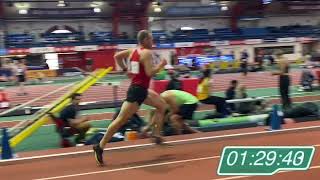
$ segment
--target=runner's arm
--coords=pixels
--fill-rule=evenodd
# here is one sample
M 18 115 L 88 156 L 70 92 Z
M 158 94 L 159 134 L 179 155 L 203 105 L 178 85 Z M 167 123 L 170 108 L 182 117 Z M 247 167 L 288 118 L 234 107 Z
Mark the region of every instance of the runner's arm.
M 149 77 L 153 76 L 158 73 L 161 69 L 163 69 L 166 64 L 166 62 L 167 61 L 163 60 L 158 64 L 154 67 L 153 68 L 152 61 L 152 57 L 153 59 L 151 51 L 149 51 L 145 50 L 142 54 L 141 52 L 141 60 L 145 68 L 146 73 Z
M 131 50 L 129 48 L 128 50 L 124 50 L 116 53 L 114 56 L 114 58 L 120 67 L 125 71 L 127 70 L 127 66 L 125 64 L 123 60 L 129 58 L 130 54 L 131 54 Z

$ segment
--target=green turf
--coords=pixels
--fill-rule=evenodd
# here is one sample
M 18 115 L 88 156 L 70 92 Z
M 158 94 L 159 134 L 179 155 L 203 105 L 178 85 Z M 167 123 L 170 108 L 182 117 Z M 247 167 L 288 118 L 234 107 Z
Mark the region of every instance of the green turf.
M 28 151 L 50 149 L 59 147 L 59 138 L 55 130 L 53 124 L 48 126 L 42 126 L 39 130 L 29 137 L 15 148 L 16 152 Z M 278 95 L 278 88 L 262 88 L 260 89 L 248 90 L 248 97 L 269 96 L 274 96 Z M 113 108 L 108 108 L 104 109 L 100 109 L 84 110 L 79 113 L 83 114 L 92 114 L 108 112 L 113 112 L 116 110 Z M 29 119 L 34 116 L 15 116 L 13 117 L 0 117 L 0 121 L 7 121 Z M 117 81 L 127 79 L 124 75 L 119 75 L 117 76 L 108 76 L 103 78 L 102 82 L 109 81 Z M 107 121 L 95 121 L 91 122 L 92 126 L 100 128 L 105 128 L 111 122 L 106 120 Z M 54 82 L 55 84 L 68 83 L 72 82 L 79 81 L 84 78 L 67 78 L 69 79 L 55 80 Z M 203 119 L 203 118 L 207 112 L 196 112 L 195 115 L 195 119 Z M 309 93 L 295 94 L 298 96 L 307 95 L 305 94 L 312 95 L 318 95 L 320 91 L 314 91 L 316 92 Z M 217 92 L 212 94 L 223 97 L 224 97 L 224 92 Z M 297 87 L 293 87 L 290 93 L 301 93 L 297 91 Z M 143 105 L 141 109 L 148 109 L 151 107 Z
M 248 95 L 249 97 L 268 96 L 274 96 L 278 95 L 278 89 L 276 88 L 262 88 L 258 89 L 252 89 L 248 90 Z M 85 110 L 81 111 L 81 114 L 93 114 L 100 113 L 115 112 L 115 108 L 105 108 L 103 109 L 99 109 Z M 297 91 L 297 87 L 293 87 L 291 88 L 291 92 L 294 96 L 313 95 L 319 95 L 319 91 L 307 92 L 299 92 Z M 30 119 L 34 116 L 30 115 L 28 116 L 20 116 L 4 117 L 0 117 L 0 122 L 2 121 L 21 120 L 26 119 Z M 224 97 L 224 92 L 215 92 L 217 93 L 213 93 L 213 95 Z M 145 105 L 142 105 L 141 109 L 150 109 L 150 107 Z M 294 94 L 297 93 L 299 94 Z
M 53 125 L 48 125 L 42 127 L 32 135 L 31 136 L 27 138 L 15 148 L 15 152 L 22 152 L 26 151 L 43 150 L 48 149 L 59 148 L 59 140 L 60 140 L 58 135 L 55 131 L 55 126 Z M 107 128 L 111 121 L 109 120 L 102 120 L 100 121 L 92 121 L 89 123 L 93 126 L 91 127 L 100 128 Z M 194 115 L 195 119 L 201 119 L 205 116 L 207 112 L 198 112 Z
M 42 127 L 32 135 L 24 140 L 24 141 L 15 148 L 15 152 L 31 151 L 36 150 L 42 150 L 55 148 L 59 148 L 59 140 L 60 140 L 58 135 L 55 131 L 55 126 L 53 125 L 48 125 Z M 102 120 L 100 121 L 91 121 L 90 123 L 93 127 L 98 128 L 107 128 L 111 121 L 109 120 Z M 195 118 L 202 118 L 205 114 L 205 112 L 200 112 L 196 113 Z
M 18 144 L 18 146 L 14 148 L 14 151 L 17 152 L 31 151 L 38 150 L 43 150 L 48 149 L 59 148 L 59 145 L 60 139 L 58 135 L 55 131 L 55 126 L 51 125 L 47 126 L 42 127 L 32 135 L 24 140 L 22 143 Z M 107 121 L 95 121 L 91 122 L 91 125 L 96 128 L 105 128 L 109 125 L 110 121 L 105 120 Z

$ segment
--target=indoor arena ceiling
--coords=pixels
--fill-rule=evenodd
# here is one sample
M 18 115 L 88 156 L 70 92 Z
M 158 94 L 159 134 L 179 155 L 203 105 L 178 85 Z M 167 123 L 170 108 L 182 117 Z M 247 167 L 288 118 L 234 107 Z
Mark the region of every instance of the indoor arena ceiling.
M 55 17 L 54 13 L 59 14 L 59 17 L 63 17 L 63 14 L 69 15 L 69 17 L 75 17 L 78 12 L 87 15 L 83 16 L 79 15 L 79 17 L 99 17 L 104 18 L 111 17 L 114 9 L 117 8 L 118 11 L 134 13 L 138 13 L 146 9 L 150 16 L 157 16 L 161 17 L 165 16 L 165 13 L 168 8 L 180 6 L 210 6 L 210 5 L 228 6 L 222 11 L 217 13 L 216 16 L 224 16 L 231 15 L 234 10 L 241 10 L 244 12 L 256 14 L 269 14 L 276 13 L 274 14 L 293 13 L 308 13 L 316 10 L 320 10 L 320 0 L 297 1 L 281 0 L 231 0 L 227 1 L 221 0 L 61 0 L 63 1 L 55 0 L 2 0 L 4 12 L 4 19 L 37 18 Z M 156 12 L 155 10 L 157 6 L 161 7 L 161 12 Z

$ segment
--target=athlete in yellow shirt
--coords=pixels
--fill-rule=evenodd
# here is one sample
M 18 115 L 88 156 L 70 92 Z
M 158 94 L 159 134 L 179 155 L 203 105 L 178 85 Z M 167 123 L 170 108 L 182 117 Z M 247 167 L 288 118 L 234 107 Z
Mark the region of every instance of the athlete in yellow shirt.
M 229 110 L 228 112 L 226 101 L 225 98 L 220 97 L 216 96 L 211 96 L 210 93 L 210 81 L 211 71 L 209 68 L 205 68 L 207 69 L 204 69 L 203 74 L 197 89 L 197 97 L 200 102 L 204 104 L 212 104 L 216 106 L 216 111 L 223 117 L 229 114 Z

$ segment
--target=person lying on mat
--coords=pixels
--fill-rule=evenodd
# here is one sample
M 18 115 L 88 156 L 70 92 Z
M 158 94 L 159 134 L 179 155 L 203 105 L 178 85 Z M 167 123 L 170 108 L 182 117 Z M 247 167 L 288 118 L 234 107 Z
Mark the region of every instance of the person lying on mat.
M 86 133 L 90 128 L 91 127 L 88 121 L 88 118 L 84 117 L 78 117 L 79 105 L 81 98 L 81 94 L 75 93 L 71 95 L 71 104 L 65 107 L 61 112 L 59 118 L 60 119 L 64 122 L 64 127 L 70 127 L 72 128 L 80 134 L 76 137 L 75 141 L 77 144 L 82 143 L 84 143 L 85 139 L 85 135 Z
M 317 103 L 311 102 L 308 102 L 304 103 L 293 106 L 289 109 L 278 110 L 278 114 L 280 118 L 281 124 L 299 123 L 300 122 L 313 121 L 319 119 L 320 115 L 320 108 Z M 270 126 L 271 124 L 272 116 L 272 112 L 269 112 L 269 116 L 266 118 L 265 125 Z

